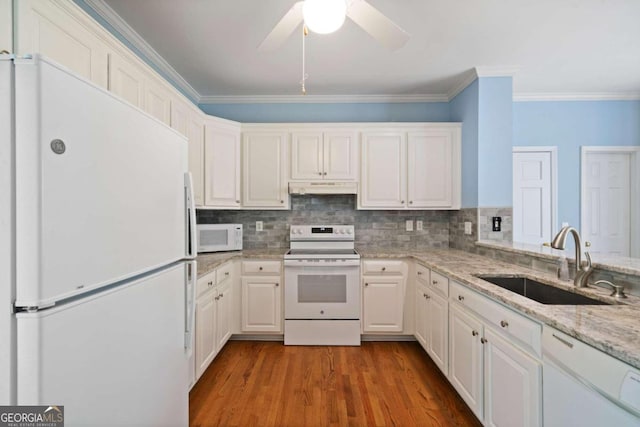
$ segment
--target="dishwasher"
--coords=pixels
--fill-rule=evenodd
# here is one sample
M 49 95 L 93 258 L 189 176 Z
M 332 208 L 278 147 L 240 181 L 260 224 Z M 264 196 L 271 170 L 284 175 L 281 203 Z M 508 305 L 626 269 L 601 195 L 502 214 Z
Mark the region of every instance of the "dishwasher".
M 640 370 L 637 369 L 555 329 L 545 326 L 543 330 L 543 418 L 545 427 L 577 426 L 588 427 L 614 426 L 619 427 L 640 427 Z

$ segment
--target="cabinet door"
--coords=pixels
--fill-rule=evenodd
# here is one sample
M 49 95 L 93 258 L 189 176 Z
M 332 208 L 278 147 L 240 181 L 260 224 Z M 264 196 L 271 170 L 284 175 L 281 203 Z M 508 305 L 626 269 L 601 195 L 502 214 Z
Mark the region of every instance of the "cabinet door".
M 427 291 L 426 287 L 418 282 L 416 283 L 415 300 L 415 336 L 417 340 L 423 347 L 426 351 L 428 349 L 427 340 L 427 312 L 428 308 Z
M 446 376 L 448 372 L 448 301 L 437 295 L 434 291 L 427 292 L 428 297 L 427 320 L 427 343 L 428 347 L 427 352 L 435 363 Z
M 487 328 L 484 335 L 486 340 L 484 360 L 485 380 L 485 426 L 538 426 L 542 425 L 541 408 L 542 372 L 541 363 L 528 356 Z
M 315 180 L 322 179 L 324 174 L 323 163 L 323 141 L 321 132 L 309 132 L 307 133 L 293 133 L 291 144 L 291 179 L 296 180 Z
M 281 313 L 281 289 L 279 277 L 246 277 L 242 279 L 242 330 L 248 332 L 252 331 L 259 332 L 281 332 L 282 328 Z
M 408 202 L 410 208 L 444 208 L 453 206 L 453 184 L 452 179 L 453 143 L 452 134 L 448 129 L 408 134 Z
M 240 129 L 234 129 L 211 122 L 207 122 L 205 134 L 205 160 L 204 164 L 205 184 L 205 205 L 211 207 L 240 207 Z
M 203 374 L 215 356 L 216 352 L 216 299 L 215 301 L 216 293 L 214 290 L 208 292 L 196 300 L 196 318 L 195 331 L 196 335 L 195 346 L 196 380 Z
M 464 309 L 453 303 L 449 306 L 450 314 L 449 327 L 450 353 L 449 380 L 460 395 L 477 417 L 481 420 L 483 419 L 483 374 L 482 345 L 480 340 L 483 335 L 482 324 Z
M 198 207 L 204 205 L 204 156 L 205 152 L 204 147 L 204 117 L 200 114 L 192 112 L 187 119 L 187 136 L 189 140 L 189 170 L 192 175 L 193 186 L 195 202 Z
M 12 0 L 0 0 L 0 51 L 4 50 L 8 52 L 13 52 L 13 21 Z
M 375 208 L 404 209 L 406 205 L 406 141 L 403 133 L 365 133 L 362 137 L 362 165 L 360 191 L 358 195 L 360 208 Z
M 144 108 L 146 112 L 169 126 L 171 122 L 171 104 L 170 100 L 171 96 L 170 92 L 159 82 L 150 76 L 147 76 L 144 87 Z
M 146 76 L 142 70 L 137 66 L 127 61 L 116 54 L 112 53 L 109 56 L 109 90 L 133 105 L 144 110 L 144 84 Z
M 231 288 L 230 284 L 231 280 L 227 280 L 226 285 L 219 285 L 217 299 L 217 303 L 216 314 L 217 318 L 216 325 L 216 350 L 219 352 L 231 336 L 230 318 L 231 312 L 230 313 L 231 303 Z
M 359 160 L 357 156 L 357 135 L 353 132 L 325 132 L 323 139 L 323 175 L 324 179 L 333 180 L 338 180 L 353 181 L 357 180 L 357 176 Z
M 283 133 L 246 133 L 243 138 L 243 186 L 242 203 L 243 207 L 256 208 L 272 208 L 289 209 L 289 201 L 285 167 L 287 134 Z
M 76 6 L 67 2 L 59 2 L 35 0 L 14 1 L 15 14 L 17 21 L 15 40 L 17 54 L 40 53 L 67 67 L 78 74 L 103 88 L 108 88 L 108 47 L 87 25 L 86 18 L 79 13 Z M 4 0 L 2 8 L 9 8 L 8 1 Z M 0 49 L 12 50 L 12 46 L 2 46 Z M 12 25 L 8 25 L 8 32 Z
M 363 306 L 364 328 L 364 332 L 400 332 L 403 330 L 404 302 L 404 278 L 397 276 L 393 277 L 363 277 Z

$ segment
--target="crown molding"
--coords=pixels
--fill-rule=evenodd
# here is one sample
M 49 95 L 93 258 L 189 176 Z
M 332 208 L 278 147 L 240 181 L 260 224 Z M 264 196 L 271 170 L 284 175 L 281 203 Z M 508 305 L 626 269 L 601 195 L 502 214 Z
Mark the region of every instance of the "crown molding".
M 199 104 L 253 104 L 276 103 L 305 104 L 340 103 L 421 103 L 448 102 L 448 96 L 445 94 L 427 94 L 391 95 L 281 95 L 232 96 L 201 96 Z
M 171 80 L 176 86 L 190 97 L 197 103 L 200 103 L 201 95 L 154 49 L 103 0 L 83 0 L 88 6 L 111 26 L 132 45 L 145 56 L 145 58 L 158 68 L 163 75 Z
M 459 94 L 467 87 L 475 81 L 478 77 L 475 67 L 474 69 L 468 70 L 463 76 L 459 83 L 455 86 L 453 88 L 447 95 L 447 101 L 449 102 L 455 98 Z
M 465 73 L 458 84 L 447 94 L 447 101 L 450 101 L 454 98 L 477 79 L 479 78 L 496 77 L 514 77 L 520 69 L 514 66 L 510 66 L 506 67 L 502 66 L 477 66 Z
M 587 92 L 583 93 L 577 92 L 579 93 L 514 93 L 513 98 L 513 102 L 533 102 L 556 101 L 631 101 L 640 100 L 640 92 L 595 92 L 591 93 Z

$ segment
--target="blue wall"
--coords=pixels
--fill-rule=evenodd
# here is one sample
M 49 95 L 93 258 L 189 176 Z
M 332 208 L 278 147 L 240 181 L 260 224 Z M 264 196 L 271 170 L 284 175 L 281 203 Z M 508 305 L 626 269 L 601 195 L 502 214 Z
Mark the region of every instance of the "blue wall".
M 517 102 L 513 104 L 513 146 L 558 146 L 558 217 L 559 225 L 564 222 L 580 227 L 580 146 L 640 146 L 640 101 L 557 101 L 555 102 Z
M 478 137 L 478 207 L 505 207 L 512 206 L 512 110 L 513 104 L 512 77 L 479 78 Z
M 477 79 L 450 101 L 450 117 L 453 122 L 462 122 L 462 197 L 461 204 L 462 208 L 478 207 L 478 131 L 479 109 L 479 83 Z
M 285 103 L 263 104 L 200 104 L 199 106 L 205 113 L 232 120 L 249 123 L 306 122 L 421 122 L 425 121 L 444 122 L 449 121 L 449 104 L 444 102 L 436 103 L 323 103 L 317 104 L 307 103 L 293 104 Z

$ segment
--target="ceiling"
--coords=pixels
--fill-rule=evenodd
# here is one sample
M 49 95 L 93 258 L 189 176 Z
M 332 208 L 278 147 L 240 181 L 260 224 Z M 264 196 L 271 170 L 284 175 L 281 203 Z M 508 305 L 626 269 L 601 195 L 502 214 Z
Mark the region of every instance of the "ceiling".
M 514 75 L 514 95 L 525 98 L 551 96 L 581 97 L 598 96 L 623 99 L 640 99 L 640 0 L 368 0 L 371 4 L 407 31 L 412 37 L 404 47 L 394 52 L 388 51 L 347 18 L 341 30 L 329 35 L 311 34 L 307 39 L 307 91 L 309 95 L 431 95 L 434 99 L 451 97 L 476 67 L 487 75 Z M 87 0 L 87 4 L 107 4 L 191 86 L 203 102 L 221 102 L 235 97 L 299 95 L 300 91 L 301 70 L 301 30 L 294 33 L 281 48 L 272 52 L 258 52 L 257 47 L 296 0 Z

